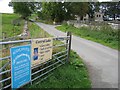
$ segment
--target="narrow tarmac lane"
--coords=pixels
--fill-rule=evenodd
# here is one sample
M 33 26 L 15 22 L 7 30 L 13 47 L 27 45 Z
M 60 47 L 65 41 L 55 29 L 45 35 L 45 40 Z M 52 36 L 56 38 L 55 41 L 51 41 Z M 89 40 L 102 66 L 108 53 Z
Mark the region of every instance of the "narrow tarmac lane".
M 118 51 L 107 47 L 102 45 L 95 42 L 90 41 L 76 36 L 72 36 L 72 49 L 77 52 L 78 55 L 82 58 L 88 69 L 90 78 L 92 82 L 92 88 L 118 88 Z M 43 29 L 50 34 L 54 36 L 66 36 L 66 33 L 59 31 L 55 28 L 55 25 L 49 25 L 41 23 L 36 22 L 36 24 L 42 28 Z

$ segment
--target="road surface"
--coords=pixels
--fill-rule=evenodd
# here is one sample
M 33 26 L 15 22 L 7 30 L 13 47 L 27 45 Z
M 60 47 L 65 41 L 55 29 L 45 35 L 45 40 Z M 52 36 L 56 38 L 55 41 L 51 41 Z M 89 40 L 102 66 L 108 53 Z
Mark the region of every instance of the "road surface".
M 90 41 L 76 36 L 72 36 L 72 49 L 77 52 L 78 55 L 82 58 L 88 69 L 91 82 L 92 82 L 92 88 L 118 88 L 118 51 L 107 47 L 102 45 L 95 42 Z M 66 33 L 59 31 L 56 29 L 55 30 L 55 25 L 49 25 L 41 23 L 36 22 L 37 25 L 39 26 L 43 29 L 50 34 L 54 36 L 66 36 Z

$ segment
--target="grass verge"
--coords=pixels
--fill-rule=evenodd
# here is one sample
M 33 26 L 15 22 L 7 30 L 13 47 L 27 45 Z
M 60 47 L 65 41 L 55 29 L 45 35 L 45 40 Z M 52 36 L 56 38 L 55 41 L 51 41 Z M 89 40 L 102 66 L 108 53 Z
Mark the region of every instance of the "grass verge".
M 70 64 L 66 64 L 60 67 L 53 71 L 53 74 L 44 81 L 35 85 L 36 84 L 34 84 L 28 88 L 91 88 L 91 83 L 89 79 L 88 73 L 86 68 L 82 61 L 82 60 L 75 52 L 71 51 L 70 60 Z
M 97 28 L 91 30 L 91 29 L 86 27 L 76 28 L 74 26 L 70 25 L 62 24 L 64 25 L 56 27 L 57 29 L 62 31 L 65 32 L 69 31 L 72 32 L 73 35 L 76 35 L 86 39 L 94 41 L 102 44 L 106 46 L 108 46 L 114 49 L 118 49 L 118 40 L 119 42 L 118 35 L 118 31 L 120 30 L 114 30 L 111 28 L 107 26 L 104 26 L 99 29 L 101 30 L 97 30 Z
M 52 35 L 50 35 L 38 26 L 34 23 L 30 22 L 29 21 L 28 26 L 30 34 L 30 38 L 33 38 L 31 39 L 35 38 L 39 38 L 50 37 Z

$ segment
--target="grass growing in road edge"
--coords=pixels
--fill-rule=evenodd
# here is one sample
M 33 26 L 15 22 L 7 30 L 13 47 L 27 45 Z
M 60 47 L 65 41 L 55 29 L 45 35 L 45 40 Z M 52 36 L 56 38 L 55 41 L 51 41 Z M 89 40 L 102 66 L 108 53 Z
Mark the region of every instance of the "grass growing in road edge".
M 33 38 L 31 39 L 35 38 L 39 38 L 50 37 L 50 35 L 38 26 L 34 23 L 29 22 L 28 25 L 28 26 L 30 33 L 30 38 Z
M 72 34 L 79 36 L 83 38 L 97 42 L 102 44 L 106 46 L 108 46 L 115 49 L 118 49 L 118 40 L 119 42 L 118 35 L 118 31 L 120 30 L 113 30 L 112 28 L 105 26 L 104 26 L 100 28 L 102 30 L 95 30 L 97 29 L 92 30 L 89 28 L 84 27 L 78 28 L 73 27 L 75 26 L 63 24 L 64 25 L 56 27 L 57 29 L 62 31 L 65 32 L 69 31 L 73 33 Z

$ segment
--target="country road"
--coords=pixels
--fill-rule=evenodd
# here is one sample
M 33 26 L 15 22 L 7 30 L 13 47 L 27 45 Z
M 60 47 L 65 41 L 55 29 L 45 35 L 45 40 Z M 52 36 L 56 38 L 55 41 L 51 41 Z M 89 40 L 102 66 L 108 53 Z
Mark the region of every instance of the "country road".
M 82 58 L 88 69 L 89 73 L 90 79 L 92 82 L 92 88 L 118 88 L 118 51 L 107 47 L 102 45 L 95 42 L 90 41 L 76 36 L 72 36 L 72 50 L 76 51 L 78 55 Z M 36 24 L 42 28 L 43 29 L 50 34 L 54 36 L 65 36 L 66 34 L 66 33 L 59 31 L 56 29 L 55 30 L 55 25 L 49 25 L 41 23 L 36 22 Z

